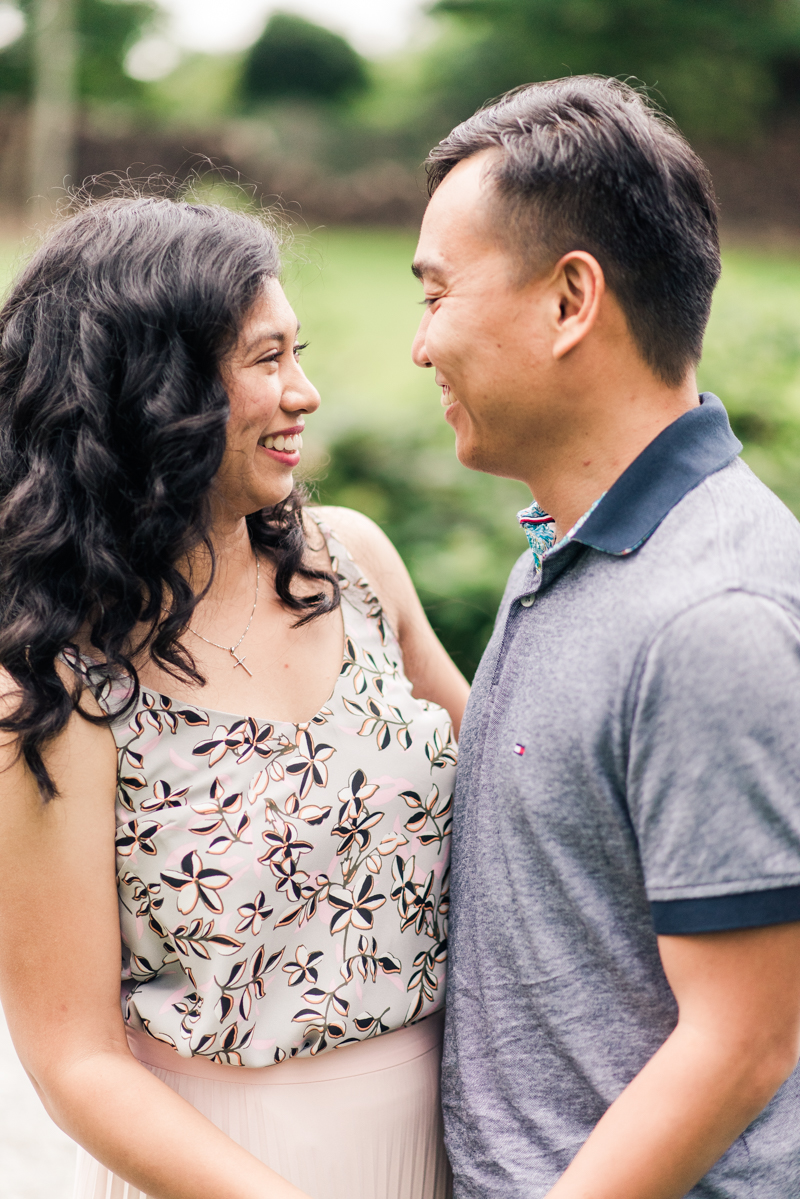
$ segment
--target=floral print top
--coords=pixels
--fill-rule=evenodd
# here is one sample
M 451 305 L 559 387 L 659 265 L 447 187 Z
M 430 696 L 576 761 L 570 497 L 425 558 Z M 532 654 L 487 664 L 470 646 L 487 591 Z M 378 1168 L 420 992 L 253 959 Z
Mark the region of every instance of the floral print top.
M 260 1067 L 374 1037 L 430 1014 L 443 1006 L 450 823 L 456 752 L 448 714 L 437 705 L 413 698 L 402 668 L 401 650 L 374 594 L 342 545 L 323 527 L 341 590 L 345 636 L 342 668 L 332 697 L 310 722 L 297 724 L 209 711 L 143 689 L 134 714 L 112 724 L 119 755 L 116 846 L 123 952 L 122 993 L 126 1021 L 186 1056 L 197 1055 L 225 1064 Z M 120 685 L 106 683 L 97 698 L 112 710 Z

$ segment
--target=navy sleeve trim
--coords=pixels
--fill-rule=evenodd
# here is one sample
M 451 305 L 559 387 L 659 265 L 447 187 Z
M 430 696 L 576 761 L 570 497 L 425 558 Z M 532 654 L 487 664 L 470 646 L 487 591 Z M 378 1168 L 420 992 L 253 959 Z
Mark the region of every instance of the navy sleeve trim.
M 660 935 L 679 935 L 764 926 L 800 920 L 800 885 L 768 890 L 695 899 L 684 899 L 650 903 L 655 932 Z

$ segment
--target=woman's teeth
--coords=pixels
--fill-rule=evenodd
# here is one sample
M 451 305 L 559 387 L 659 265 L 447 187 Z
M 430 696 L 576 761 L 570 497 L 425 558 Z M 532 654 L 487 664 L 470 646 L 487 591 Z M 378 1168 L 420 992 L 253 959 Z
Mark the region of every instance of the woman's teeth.
M 280 434 L 276 436 L 267 436 L 260 444 L 267 449 L 274 449 L 278 451 L 290 453 L 302 449 L 303 445 L 302 435 L 298 434 L 286 436 Z

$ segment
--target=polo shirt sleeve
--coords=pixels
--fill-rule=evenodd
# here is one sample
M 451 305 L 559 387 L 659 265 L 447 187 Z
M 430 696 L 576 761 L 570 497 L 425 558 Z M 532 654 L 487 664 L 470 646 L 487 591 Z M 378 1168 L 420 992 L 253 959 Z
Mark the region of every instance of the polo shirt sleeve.
M 700 602 L 671 621 L 648 648 L 633 701 L 627 774 L 628 806 L 638 844 L 656 933 L 672 935 L 769 925 L 800 919 L 800 628 L 795 618 L 776 601 L 744 591 L 732 590 Z

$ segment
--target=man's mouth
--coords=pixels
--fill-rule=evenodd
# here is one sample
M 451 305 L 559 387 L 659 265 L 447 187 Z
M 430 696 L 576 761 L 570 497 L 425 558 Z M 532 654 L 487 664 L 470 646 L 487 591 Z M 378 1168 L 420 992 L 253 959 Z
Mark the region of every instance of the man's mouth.
M 446 384 L 442 384 L 441 404 L 446 410 L 455 400 L 451 392 L 450 386 Z

